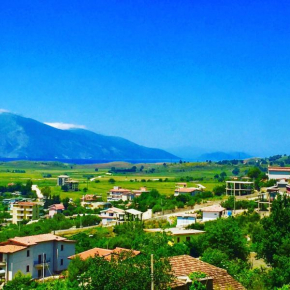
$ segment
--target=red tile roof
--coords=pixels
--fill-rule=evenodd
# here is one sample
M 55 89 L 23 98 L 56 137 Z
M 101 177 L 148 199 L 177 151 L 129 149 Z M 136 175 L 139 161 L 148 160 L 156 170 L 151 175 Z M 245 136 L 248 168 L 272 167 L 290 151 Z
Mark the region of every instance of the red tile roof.
M 140 251 L 131 250 L 123 248 L 116 247 L 114 250 L 99 248 L 94 248 L 80 253 L 72 256 L 68 257 L 68 259 L 72 259 L 78 256 L 79 257 L 83 260 L 85 260 L 91 257 L 93 257 L 92 258 L 96 256 L 103 257 L 107 260 L 111 260 L 113 254 L 114 255 L 120 255 L 121 253 L 128 252 L 133 252 L 131 253 L 135 256 L 141 253 L 140 252 Z
M 0 246 L 0 253 L 13 253 L 19 251 L 20 251 L 27 248 L 26 246 L 12 245 L 7 245 L 9 244 Z
M 16 205 L 27 206 L 32 206 L 37 205 L 37 203 L 31 202 L 17 202 L 13 205 L 16 206 L 14 205 L 18 206 Z
M 242 285 L 231 276 L 227 272 L 227 271 L 199 260 L 188 255 L 183 255 L 179 256 L 175 256 L 170 258 L 170 262 L 174 276 L 177 278 L 175 282 L 180 282 L 177 277 L 183 276 L 187 276 L 193 272 L 202 272 L 213 278 L 213 289 L 220 290 L 229 290 L 227 289 L 243 290 L 245 289 Z
M 65 209 L 63 204 L 54 204 L 50 206 L 49 209 L 54 210 L 64 210 Z
M 180 188 L 175 189 L 175 193 L 176 192 L 191 193 L 192 192 L 199 190 L 198 188 L 190 187 L 186 188 L 188 187 L 182 187 Z
M 38 235 L 29 236 L 21 237 L 17 237 L 7 240 L 9 241 L 4 243 L 13 243 L 20 244 L 26 246 L 34 245 L 38 243 L 52 241 L 68 241 L 67 239 L 62 237 L 51 234 L 42 234 Z

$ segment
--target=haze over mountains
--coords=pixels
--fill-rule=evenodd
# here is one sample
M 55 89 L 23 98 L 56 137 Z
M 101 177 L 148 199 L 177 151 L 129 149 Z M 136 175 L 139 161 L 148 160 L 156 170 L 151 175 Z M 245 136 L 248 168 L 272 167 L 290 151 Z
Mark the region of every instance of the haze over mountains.
M 0 113 L 0 158 L 6 158 L 43 159 L 47 160 L 62 159 L 82 159 L 105 160 L 123 160 L 153 159 L 155 160 L 176 159 L 179 157 L 160 149 L 150 148 L 138 145 L 128 140 L 118 137 L 106 136 L 82 129 L 61 130 L 50 126 L 32 119 L 5 112 Z

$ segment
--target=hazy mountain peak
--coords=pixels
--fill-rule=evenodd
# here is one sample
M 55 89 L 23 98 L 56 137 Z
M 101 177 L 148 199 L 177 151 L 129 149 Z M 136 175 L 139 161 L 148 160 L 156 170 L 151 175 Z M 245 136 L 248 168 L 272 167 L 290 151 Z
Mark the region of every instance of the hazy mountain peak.
M 5 112 L 0 114 L 0 158 L 7 158 L 45 159 L 101 159 L 114 160 L 137 159 L 175 159 L 177 157 L 163 150 L 144 147 L 136 144 L 128 140 L 118 137 L 106 136 L 86 130 L 81 126 L 73 126 L 64 130 L 59 129 L 32 119 L 9 113 Z

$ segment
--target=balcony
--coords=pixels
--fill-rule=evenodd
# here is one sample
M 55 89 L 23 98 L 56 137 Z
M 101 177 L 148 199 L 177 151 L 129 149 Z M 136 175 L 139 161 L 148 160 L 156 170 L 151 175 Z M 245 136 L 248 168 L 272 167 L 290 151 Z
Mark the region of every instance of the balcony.
M 33 210 L 33 208 L 26 208 L 26 212 L 32 212 Z
M 42 268 L 43 266 L 47 268 L 48 267 L 49 267 L 51 259 L 50 261 L 50 259 L 46 259 L 45 262 L 41 261 L 38 260 L 34 261 L 34 267 L 38 268 Z
M 17 213 L 17 216 L 23 217 L 25 215 L 22 213 Z
M 0 261 L 0 267 L 6 267 L 6 261 Z

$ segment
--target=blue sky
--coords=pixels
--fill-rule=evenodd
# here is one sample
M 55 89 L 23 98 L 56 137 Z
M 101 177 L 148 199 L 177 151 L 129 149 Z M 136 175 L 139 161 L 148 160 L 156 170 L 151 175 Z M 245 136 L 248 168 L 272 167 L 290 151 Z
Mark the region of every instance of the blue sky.
M 290 106 L 290 1 L 186 1 L 110 1 L 73 1 L 11 1 L 1 0 L 0 8 L 0 108 L 45 122 L 77 124 L 99 133 L 124 137 L 140 144 L 153 147 L 166 148 L 190 146 L 216 151 L 245 151 L 256 155 L 286 153 L 290 154 L 290 142 L 287 137 L 290 124 L 288 113 Z

